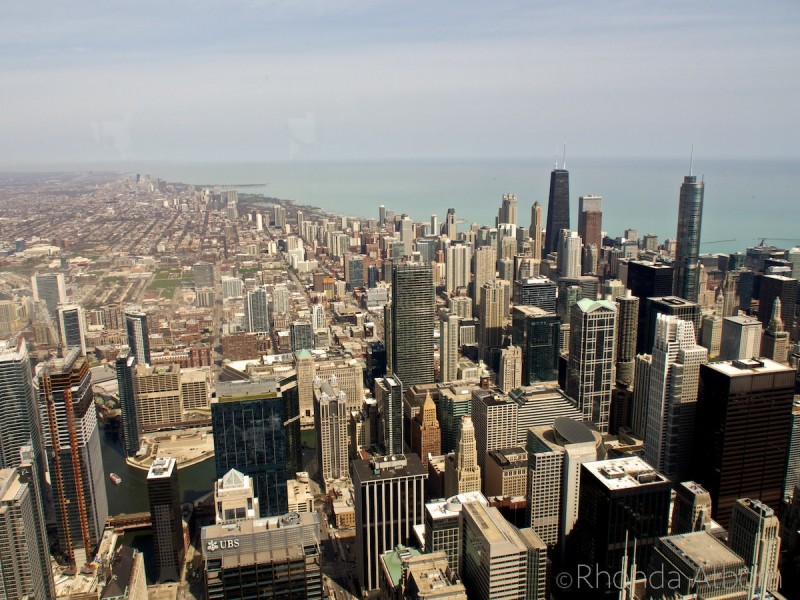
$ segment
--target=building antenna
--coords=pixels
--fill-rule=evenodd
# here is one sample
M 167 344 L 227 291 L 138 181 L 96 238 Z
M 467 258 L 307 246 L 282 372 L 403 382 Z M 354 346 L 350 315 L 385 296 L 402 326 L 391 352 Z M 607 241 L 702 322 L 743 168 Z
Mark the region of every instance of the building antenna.
M 557 145 L 555 148 L 555 169 L 558 169 L 557 152 Z
M 690 160 L 690 166 L 689 173 L 690 177 L 692 175 L 693 167 L 693 144 L 691 145 Z
M 562 167 L 565 171 L 566 169 L 566 143 L 564 143 L 563 150 L 563 165 Z

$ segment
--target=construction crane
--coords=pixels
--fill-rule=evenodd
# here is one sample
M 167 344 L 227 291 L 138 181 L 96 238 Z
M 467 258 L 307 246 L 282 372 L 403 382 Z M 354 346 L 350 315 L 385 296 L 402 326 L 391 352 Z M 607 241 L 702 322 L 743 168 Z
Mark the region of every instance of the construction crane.
M 763 247 L 767 241 L 790 241 L 794 243 L 800 243 L 800 238 L 783 238 L 765 237 L 753 238 L 756 239 L 761 239 L 758 245 Z
M 705 241 L 700 242 L 700 246 L 706 245 L 722 243 L 731 242 L 735 242 L 738 240 L 734 239 L 727 239 L 723 240 L 717 240 L 705 242 Z

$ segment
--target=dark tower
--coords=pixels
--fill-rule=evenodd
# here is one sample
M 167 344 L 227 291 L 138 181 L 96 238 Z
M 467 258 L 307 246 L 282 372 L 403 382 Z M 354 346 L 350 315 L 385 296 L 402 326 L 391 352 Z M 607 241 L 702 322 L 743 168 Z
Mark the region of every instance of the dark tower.
M 569 189 L 569 172 L 565 169 L 555 168 L 551 173 L 546 229 L 544 252 L 546 254 L 557 251 L 560 230 L 570 228 Z
M 684 181 L 680 189 L 675 268 L 674 295 L 693 302 L 697 302 L 698 288 L 698 265 L 704 190 L 704 181 L 698 183 L 696 176 L 690 174 L 684 177 Z
M 155 459 L 148 472 L 147 484 L 154 539 L 155 561 L 159 571 L 158 582 L 180 581 L 182 564 L 185 553 L 181 501 L 176 460 L 171 457 L 162 456 Z
M 695 450 L 694 479 L 712 495 L 712 517 L 724 527 L 728 527 L 734 504 L 738 498 L 757 498 L 774 509 L 780 508 L 781 504 L 790 438 L 795 371 L 766 359 L 714 363 L 701 366 L 699 394 L 697 404 L 696 421 L 703 434 L 695 437 Z
M 395 265 L 392 275 L 392 298 L 391 365 L 392 371 L 402 382 L 404 386 L 434 383 L 433 362 L 433 333 L 436 323 L 434 290 L 431 265 L 423 263 L 406 262 Z

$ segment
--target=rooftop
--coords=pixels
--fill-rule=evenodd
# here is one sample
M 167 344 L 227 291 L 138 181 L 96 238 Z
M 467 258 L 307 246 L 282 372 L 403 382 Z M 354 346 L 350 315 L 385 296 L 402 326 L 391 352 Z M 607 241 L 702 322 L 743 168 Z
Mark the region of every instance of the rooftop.
M 176 467 L 176 462 L 175 458 L 165 456 L 156 458 L 150 467 L 147 478 L 149 480 L 163 478 L 170 478 Z
M 756 374 L 761 374 L 787 372 L 794 372 L 790 368 L 766 358 L 761 358 L 757 359 L 744 359 L 732 361 L 726 361 L 711 363 L 706 366 L 730 377 L 750 376 Z
M 662 543 L 672 548 L 688 563 L 699 570 L 703 569 L 733 565 L 743 565 L 744 561 L 723 543 L 706 531 L 690 533 L 665 538 L 661 538 Z
M 663 475 L 659 473 L 639 457 L 632 456 L 594 462 L 584 463 L 584 467 L 610 490 L 631 489 L 656 484 L 669 483 L 668 479 Z
M 416 454 L 411 453 L 404 455 L 379 456 L 368 460 L 353 460 L 351 470 L 354 479 L 362 482 L 377 481 L 395 478 L 422 476 L 427 475 L 427 469 Z

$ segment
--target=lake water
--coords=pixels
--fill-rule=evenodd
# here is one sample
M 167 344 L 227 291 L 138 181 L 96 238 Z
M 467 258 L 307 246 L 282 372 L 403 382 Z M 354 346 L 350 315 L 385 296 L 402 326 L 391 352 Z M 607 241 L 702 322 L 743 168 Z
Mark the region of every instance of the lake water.
M 131 163 L 124 166 L 133 173 L 148 173 L 171 182 L 225 185 L 260 183 L 264 186 L 241 188 L 243 193 L 259 193 L 348 215 L 378 218 L 378 205 L 421 221 L 428 221 L 431 214 L 437 214 L 441 223 L 449 207 L 455 208 L 458 219 L 492 226 L 504 193 L 518 194 L 520 226 L 530 225 L 530 206 L 537 200 L 546 210 L 552 159 L 506 160 L 248 163 Z M 796 198 L 800 183 L 800 161 L 708 160 L 695 159 L 694 174 L 705 179 L 705 191 L 702 235 L 704 252 L 733 252 L 756 244 L 762 237 L 774 239 L 774 244 L 785 247 L 800 243 L 800 204 Z M 652 231 L 662 240 L 676 235 L 678 198 L 683 176 L 688 174 L 688 161 L 643 159 L 599 159 L 577 158 L 569 160 L 572 226 L 576 228 L 578 196 L 595 194 L 603 196 L 603 229 L 613 237 L 621 236 L 626 228 L 638 229 L 639 237 Z

